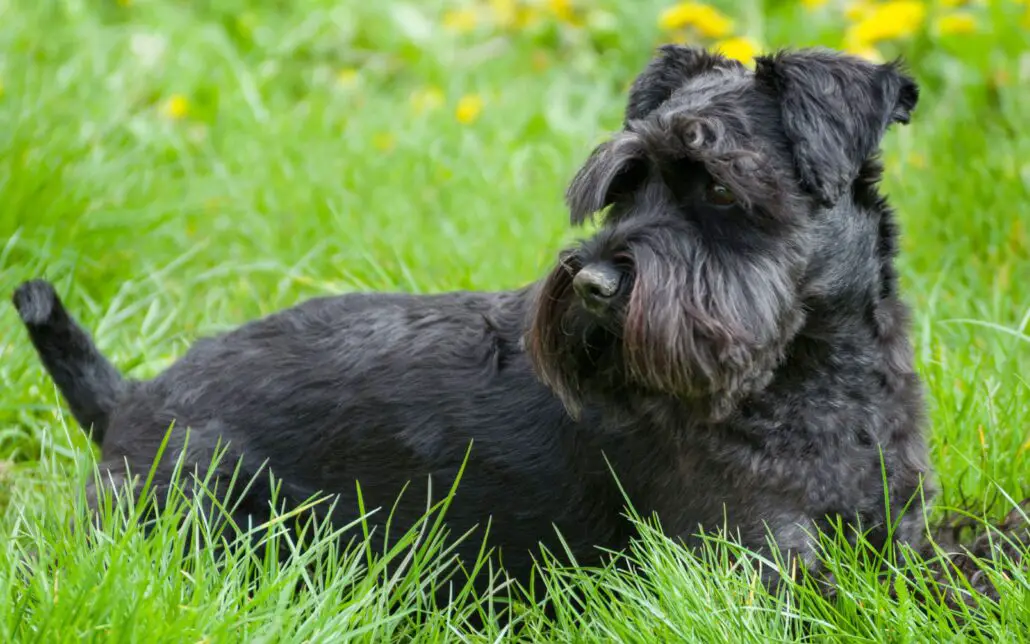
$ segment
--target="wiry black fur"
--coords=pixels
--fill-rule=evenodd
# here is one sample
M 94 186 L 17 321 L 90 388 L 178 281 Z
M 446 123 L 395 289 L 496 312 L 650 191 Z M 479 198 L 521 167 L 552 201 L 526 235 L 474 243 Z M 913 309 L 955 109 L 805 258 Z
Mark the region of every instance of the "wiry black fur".
M 439 495 L 450 485 L 472 440 L 470 460 L 447 520 L 455 534 L 492 521 L 490 537 L 511 576 L 526 582 L 539 542 L 559 551 L 556 528 L 581 565 L 599 562 L 602 548 L 619 550 L 632 535 L 608 461 L 637 511 L 657 514 L 669 534 L 694 544 L 697 528 L 729 528 L 747 547 L 765 549 L 767 535 L 809 564 L 814 556 L 809 530 L 837 520 L 869 530 L 874 542 L 887 540 L 881 452 L 893 517 L 915 496 L 929 468 L 923 433 L 923 404 L 893 267 L 895 228 L 890 210 L 877 192 L 876 148 L 888 124 L 906 121 L 917 99 L 915 84 L 898 69 L 824 51 L 787 52 L 759 59 L 756 72 L 701 50 L 666 46 L 638 79 L 629 98 L 624 129 L 594 151 L 569 188 L 568 201 L 574 223 L 608 208 L 599 234 L 566 252 L 545 280 L 511 292 L 428 295 L 354 294 L 312 300 L 195 345 L 183 358 L 153 380 L 123 384 L 43 282 L 28 283 L 14 297 L 37 348 L 80 421 L 102 438 L 103 466 L 119 476 L 126 462 L 137 472 L 149 468 L 168 425 L 175 422 L 170 453 L 158 471 L 163 481 L 190 427 L 189 463 L 206 464 L 217 441 L 225 441 L 247 475 L 267 467 L 281 479 L 287 499 L 300 500 L 320 491 L 339 496 L 334 519 L 349 522 L 357 512 L 355 482 L 360 482 L 366 507 L 380 507 L 374 539 L 384 539 L 382 521 L 406 484 L 391 530 L 397 534 L 424 513 L 428 476 Z M 616 265 L 624 285 L 602 313 L 586 309 L 572 284 L 585 265 Z M 922 521 L 918 497 L 893 536 L 913 539 Z M 239 518 L 261 517 L 267 488 L 254 488 Z M 708 197 L 715 181 L 732 191 L 737 203 L 721 206 Z M 470 560 L 479 544 L 473 539 L 459 549 Z
M 112 412 L 119 403 L 126 383 L 119 372 L 99 351 L 88 334 L 70 317 L 50 284 L 41 280 L 35 280 L 22 285 L 14 294 L 14 302 L 29 333 L 30 338 L 44 365 L 66 400 L 76 421 L 86 430 L 92 429 L 92 437 L 98 443 L 102 443 Z

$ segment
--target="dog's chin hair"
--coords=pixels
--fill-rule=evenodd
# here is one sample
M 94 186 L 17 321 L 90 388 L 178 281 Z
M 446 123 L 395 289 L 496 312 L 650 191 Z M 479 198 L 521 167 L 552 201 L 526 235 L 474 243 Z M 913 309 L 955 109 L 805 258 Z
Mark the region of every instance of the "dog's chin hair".
M 572 289 L 572 280 L 578 267 L 575 259 L 559 264 L 539 287 L 525 340 L 525 346 L 536 375 L 560 399 L 570 416 L 578 420 L 587 401 L 603 402 L 615 391 L 623 390 L 627 384 L 621 353 L 621 338 L 627 303 L 615 304 L 607 315 L 598 316 L 582 307 Z
M 626 305 L 607 320 L 599 320 L 579 309 L 571 283 L 580 264 L 573 254 L 563 259 L 540 285 L 525 346 L 539 378 L 556 394 L 572 417 L 578 419 L 592 390 L 601 395 L 605 386 L 630 386 L 687 404 L 693 417 L 706 422 L 718 422 L 729 416 L 743 397 L 767 386 L 790 341 L 804 320 L 796 305 L 795 286 L 779 277 L 783 274 L 763 266 L 761 261 L 728 265 L 711 256 L 697 257 L 690 261 L 669 261 L 647 246 L 633 249 L 633 286 Z M 588 343 L 595 333 L 606 333 L 618 346 L 617 362 L 608 369 L 585 370 L 584 366 L 599 348 Z
M 525 347 L 537 376 L 560 400 L 571 417 L 578 420 L 582 412 L 582 383 L 575 365 L 574 342 L 565 325 L 567 312 L 575 297 L 573 289 L 573 277 L 580 266 L 572 255 L 563 258 L 543 281 L 537 292 L 528 331 L 525 338 Z
M 571 283 L 577 267 L 572 261 L 559 264 L 543 282 L 539 289 L 525 347 L 539 379 L 559 397 L 571 417 L 578 420 L 592 391 L 603 399 L 605 387 L 630 387 L 686 403 L 695 419 L 716 423 L 730 415 L 742 397 L 767 386 L 788 342 L 779 333 L 792 301 L 785 284 L 778 307 L 767 301 L 752 301 L 749 309 L 740 283 L 760 279 L 752 275 L 733 275 L 728 271 L 707 279 L 727 288 L 730 282 L 738 282 L 736 301 L 728 302 L 704 297 L 704 293 L 720 293 L 702 279 L 696 279 L 692 288 L 669 289 L 670 284 L 690 284 L 682 274 L 646 251 L 639 253 L 645 269 L 634 272 L 633 288 L 625 307 L 612 313 L 611 319 L 599 320 L 582 310 L 576 302 Z M 584 364 L 597 349 L 617 351 L 615 364 L 585 372 Z M 589 338 L 603 332 L 617 346 L 599 347 L 589 344 Z M 786 327 L 795 331 L 801 327 L 801 319 L 787 320 Z M 729 319 L 751 320 L 755 326 L 720 322 Z
M 779 272 L 762 270 L 760 265 L 748 266 L 739 263 L 729 268 L 712 257 L 696 258 L 688 272 L 683 263 L 664 260 L 645 247 L 634 252 L 638 269 L 625 318 L 622 341 L 627 378 L 639 386 L 688 403 L 693 417 L 713 422 L 725 419 L 743 397 L 767 386 L 789 342 L 802 325 L 803 317 L 796 311 L 794 285 L 778 280 Z

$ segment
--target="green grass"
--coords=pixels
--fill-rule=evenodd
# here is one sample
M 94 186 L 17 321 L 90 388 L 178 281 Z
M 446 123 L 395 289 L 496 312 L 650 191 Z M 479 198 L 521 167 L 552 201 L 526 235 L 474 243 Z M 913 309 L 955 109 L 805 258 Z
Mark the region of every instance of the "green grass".
M 442 2 L 276 1 L 235 0 L 165 1 L 0 0 L 0 293 L 31 277 L 48 276 L 114 361 L 137 377 L 153 375 L 198 338 L 317 295 L 355 290 L 432 291 L 513 288 L 541 276 L 562 245 L 573 237 L 560 199 L 565 184 L 596 142 L 619 124 L 626 86 L 661 39 L 656 17 L 668 3 L 651 0 L 590 2 L 585 28 L 569 27 L 547 16 L 534 26 L 505 33 L 486 26 L 460 36 L 441 29 Z M 701 561 L 645 526 L 625 572 L 550 569 L 544 579 L 559 608 L 552 624 L 527 601 L 514 625 L 497 624 L 486 600 L 446 611 L 429 610 L 427 587 L 454 569 L 437 525 L 429 523 L 387 557 L 371 557 L 357 545 L 343 554 L 323 526 L 288 564 L 256 559 L 245 548 L 218 562 L 210 550 L 184 548 L 215 538 L 189 504 L 145 540 L 123 504 L 91 539 L 70 529 L 94 455 L 42 371 L 11 306 L 0 306 L 0 638 L 4 641 L 388 641 L 521 639 L 525 641 L 765 641 L 803 638 L 866 641 L 952 641 L 956 636 L 1013 641 L 1030 635 L 1030 576 L 1010 561 L 997 567 L 1002 602 L 981 601 L 963 616 L 915 600 L 919 587 L 901 584 L 893 595 L 847 547 L 827 547 L 841 586 L 836 599 L 819 598 L 805 585 L 771 597 L 717 545 Z M 892 131 L 885 144 L 886 186 L 903 224 L 902 284 L 911 304 L 919 370 L 927 383 L 941 502 L 997 517 L 1026 494 L 1030 435 L 1030 136 L 1030 28 L 1019 25 L 1028 9 L 1011 1 L 973 7 L 979 33 L 941 38 L 931 28 L 882 48 L 885 55 L 904 54 L 923 85 L 922 99 L 910 126 Z M 773 1 L 720 4 L 736 19 L 735 29 L 768 45 L 841 44 L 845 20 L 832 2 L 817 11 Z M 455 119 L 455 104 L 466 93 L 483 97 L 482 115 L 469 125 Z M 418 114 L 408 97 L 438 87 L 444 104 Z M 185 120 L 167 119 L 161 108 L 175 94 L 189 102 Z M 487 623 L 478 635 L 461 624 L 474 611 Z M 276 526 L 261 539 L 286 540 Z

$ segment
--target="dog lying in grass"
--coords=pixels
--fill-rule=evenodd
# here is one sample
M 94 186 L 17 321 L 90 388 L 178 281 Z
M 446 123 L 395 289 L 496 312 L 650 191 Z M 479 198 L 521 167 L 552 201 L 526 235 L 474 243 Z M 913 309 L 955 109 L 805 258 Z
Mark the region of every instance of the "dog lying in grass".
M 604 212 L 603 226 L 593 237 L 565 250 L 545 278 L 512 291 L 432 294 L 354 294 L 314 299 L 219 336 L 200 340 L 177 362 L 151 381 L 127 380 L 98 350 L 46 281 L 27 282 L 13 300 L 41 359 L 78 421 L 102 447 L 101 479 L 119 484 L 155 465 L 158 499 L 179 459 L 204 468 L 220 444 L 229 451 L 211 480 L 223 484 L 237 472 L 256 483 L 229 507 L 238 526 L 269 518 L 268 469 L 281 484 L 280 498 L 296 504 L 320 492 L 337 498 L 330 519 L 342 526 L 359 515 L 357 484 L 365 507 L 384 509 L 372 518 L 372 541 L 381 552 L 388 513 L 398 534 L 424 515 L 429 490 L 446 491 L 464 464 L 464 474 L 445 521 L 456 534 L 491 525 L 487 538 L 513 579 L 527 583 L 541 545 L 589 565 L 626 546 L 633 533 L 624 506 L 658 517 L 665 532 L 692 546 L 701 530 L 726 530 L 748 548 L 763 553 L 775 546 L 809 569 L 817 566 L 815 531 L 842 523 L 872 543 L 917 542 L 923 533 L 923 502 L 931 497 L 921 384 L 913 368 L 908 321 L 894 266 L 898 234 L 893 212 L 879 192 L 878 146 L 890 126 L 907 123 L 918 101 L 918 85 L 895 64 L 876 64 L 827 50 L 787 51 L 757 59 L 755 70 L 699 48 L 663 47 L 631 86 L 623 128 L 593 151 L 568 188 L 567 201 L 575 224 Z M 472 538 L 457 547 L 460 557 L 474 561 L 482 543 Z M 154 464 L 170 426 L 168 449 Z

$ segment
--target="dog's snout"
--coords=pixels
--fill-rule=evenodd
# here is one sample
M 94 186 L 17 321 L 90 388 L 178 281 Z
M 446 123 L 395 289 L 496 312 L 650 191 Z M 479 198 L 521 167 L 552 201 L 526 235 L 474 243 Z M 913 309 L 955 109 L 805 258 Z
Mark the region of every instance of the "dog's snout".
M 620 271 L 615 266 L 605 263 L 587 265 L 577 273 L 573 280 L 573 286 L 577 294 L 586 306 L 594 310 L 603 309 L 618 293 L 622 278 Z

